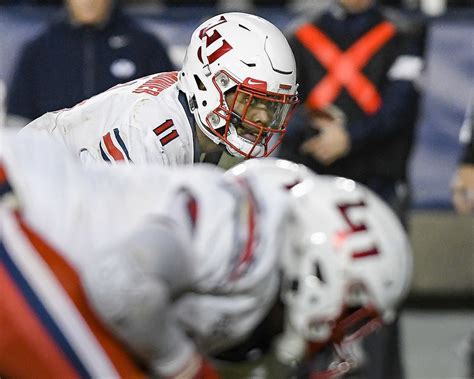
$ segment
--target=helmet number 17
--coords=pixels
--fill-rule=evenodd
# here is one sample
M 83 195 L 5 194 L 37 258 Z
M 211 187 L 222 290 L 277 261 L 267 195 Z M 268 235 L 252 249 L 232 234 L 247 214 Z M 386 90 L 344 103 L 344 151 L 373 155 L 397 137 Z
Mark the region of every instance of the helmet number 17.
M 336 241 L 344 241 L 351 235 L 357 233 L 366 232 L 368 229 L 366 225 L 363 221 L 355 222 L 351 219 L 349 214 L 349 210 L 355 207 L 361 207 L 365 208 L 367 206 L 363 200 L 362 201 L 351 203 L 341 203 L 336 205 L 345 222 L 349 229 L 345 229 L 338 232 L 336 236 Z M 353 259 L 358 259 L 376 255 L 378 255 L 379 251 L 375 245 L 374 245 L 366 249 L 352 251 L 351 255 Z
M 199 61 L 204 64 L 205 63 L 203 57 L 202 47 L 204 47 L 205 51 L 204 53 L 207 64 L 211 64 L 221 57 L 223 55 L 232 49 L 232 47 L 222 36 L 215 28 L 222 24 L 228 22 L 222 15 L 218 22 L 214 24 L 202 29 L 199 33 L 199 37 L 202 41 L 206 36 L 205 43 L 201 48 L 200 46 L 197 52 Z M 213 45 L 212 47 L 216 46 L 219 41 L 221 42 L 220 46 L 215 49 L 212 53 L 208 54 L 207 48 Z M 212 30 L 212 33 L 209 32 Z

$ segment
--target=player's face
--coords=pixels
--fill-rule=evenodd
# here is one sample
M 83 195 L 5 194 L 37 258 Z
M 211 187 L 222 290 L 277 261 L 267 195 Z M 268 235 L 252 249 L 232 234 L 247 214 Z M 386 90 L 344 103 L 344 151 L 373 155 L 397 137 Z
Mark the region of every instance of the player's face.
M 67 0 L 66 3 L 70 13 L 73 19 L 80 24 L 91 25 L 99 24 L 105 20 L 109 13 L 113 0 Z
M 256 97 L 251 97 L 250 95 L 239 91 L 236 97 L 236 92 L 232 92 L 226 95 L 226 100 L 227 104 L 234 104 L 233 111 L 240 116 L 244 115 L 240 124 L 236 128 L 238 135 L 253 142 L 258 138 L 261 133 L 261 130 L 245 121 L 247 120 L 261 127 L 273 129 L 272 123 L 275 117 L 275 104 L 270 101 Z
M 339 1 L 349 12 L 356 13 L 362 12 L 369 8 L 374 2 L 374 0 L 339 0 Z

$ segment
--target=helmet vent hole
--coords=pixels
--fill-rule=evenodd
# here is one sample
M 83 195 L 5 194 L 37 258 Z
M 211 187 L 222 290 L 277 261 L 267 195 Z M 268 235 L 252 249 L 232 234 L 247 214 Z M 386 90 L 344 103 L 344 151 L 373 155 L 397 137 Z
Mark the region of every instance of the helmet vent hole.
M 298 279 L 292 279 L 290 283 L 290 288 L 292 292 L 297 292 L 299 287 L 299 283 Z
M 325 281 L 325 279 L 322 272 L 319 262 L 316 262 L 314 266 L 314 274 L 320 281 L 324 283 Z
M 239 24 L 239 28 L 240 27 L 248 31 L 251 31 L 249 28 L 241 24 Z
M 257 65 L 254 63 L 248 63 L 242 60 L 240 60 L 242 63 L 249 67 L 254 67 Z
M 197 75 L 194 75 L 194 79 L 199 90 L 204 91 L 206 91 L 207 90 L 204 84 L 201 80 Z

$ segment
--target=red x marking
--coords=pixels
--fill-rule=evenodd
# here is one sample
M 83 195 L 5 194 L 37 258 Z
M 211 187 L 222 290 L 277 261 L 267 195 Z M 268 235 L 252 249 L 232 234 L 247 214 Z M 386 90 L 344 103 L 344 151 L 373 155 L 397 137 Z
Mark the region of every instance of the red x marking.
M 330 105 L 339 94 L 343 86 L 366 114 L 373 114 L 378 110 L 381 104 L 381 98 L 376 86 L 360 71 L 374 55 L 395 35 L 395 27 L 392 23 L 384 21 L 374 27 L 353 44 L 349 49 L 344 52 L 320 30 L 312 24 L 306 24 L 297 29 L 296 36 L 306 49 L 310 51 L 317 60 L 327 69 L 328 73 L 311 91 L 306 103 L 312 109 L 322 109 Z

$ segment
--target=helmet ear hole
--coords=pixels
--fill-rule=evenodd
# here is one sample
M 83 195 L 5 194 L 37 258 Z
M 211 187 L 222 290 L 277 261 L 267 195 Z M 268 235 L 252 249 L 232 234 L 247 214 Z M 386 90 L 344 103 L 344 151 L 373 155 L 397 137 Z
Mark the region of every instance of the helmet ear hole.
M 199 77 L 195 74 L 194 77 L 194 79 L 196 83 L 197 88 L 202 91 L 206 91 L 207 89 L 206 87 Z

